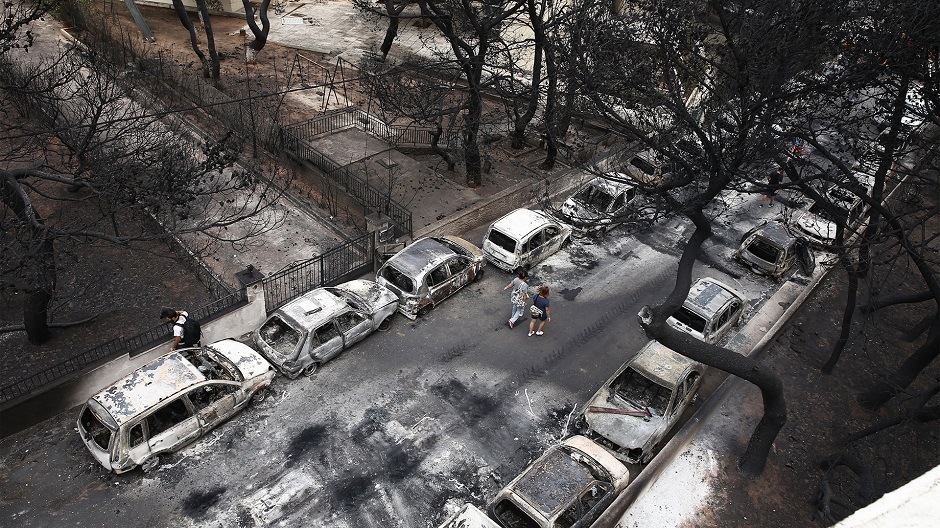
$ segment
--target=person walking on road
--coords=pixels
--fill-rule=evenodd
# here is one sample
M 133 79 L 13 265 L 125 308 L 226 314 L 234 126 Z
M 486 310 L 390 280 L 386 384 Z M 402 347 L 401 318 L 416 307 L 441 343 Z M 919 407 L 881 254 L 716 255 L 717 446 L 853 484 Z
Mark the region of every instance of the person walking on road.
M 528 297 L 528 286 L 526 282 L 528 275 L 524 269 L 519 268 L 517 275 L 508 285 L 504 287 L 503 292 L 507 289 L 512 288 L 510 296 L 511 310 L 511 316 L 508 321 L 510 329 L 514 328 L 516 321 L 523 316 Z
M 768 186 L 763 195 L 761 200 L 760 207 L 762 208 L 766 199 L 769 197 L 770 199 L 769 207 L 772 208 L 774 204 L 775 197 L 783 178 L 784 169 L 780 166 L 776 171 L 771 173 L 768 177 Z
M 174 339 L 170 347 L 170 351 L 175 351 L 179 346 L 186 347 L 200 346 L 201 332 L 201 328 L 198 322 L 194 318 L 190 318 L 188 312 L 167 307 L 162 307 L 160 315 L 161 320 L 172 323 Z
M 531 317 L 528 336 L 536 335 L 542 337 L 544 328 L 546 321 L 551 321 L 551 313 L 549 299 L 549 286 L 543 285 L 538 288 L 538 295 L 534 297 L 532 306 L 530 307 Z M 535 324 L 536 320 L 540 321 L 536 331 Z

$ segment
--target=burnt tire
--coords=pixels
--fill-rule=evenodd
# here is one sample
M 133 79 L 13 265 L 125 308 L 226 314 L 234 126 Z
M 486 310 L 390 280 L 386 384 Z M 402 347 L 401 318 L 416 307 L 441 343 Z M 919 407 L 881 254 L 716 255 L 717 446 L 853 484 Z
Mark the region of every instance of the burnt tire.
M 144 473 L 148 473 L 158 468 L 160 464 L 160 459 L 159 455 L 153 455 L 144 460 L 140 465 L 141 468 Z
M 479 281 L 484 275 L 485 269 L 481 268 L 475 275 L 473 279 L 473 282 Z
M 306 367 L 302 370 L 302 374 L 307 377 L 309 377 L 315 374 L 319 368 L 320 364 L 317 362 L 315 362 L 310 365 Z
M 389 330 L 391 326 L 391 316 L 390 316 L 388 317 L 387 317 L 378 325 L 377 330 L 383 332 L 385 332 Z
M 417 312 L 417 316 L 420 317 L 424 317 L 428 315 L 431 311 L 433 308 L 433 303 L 429 303 L 423 307 Z

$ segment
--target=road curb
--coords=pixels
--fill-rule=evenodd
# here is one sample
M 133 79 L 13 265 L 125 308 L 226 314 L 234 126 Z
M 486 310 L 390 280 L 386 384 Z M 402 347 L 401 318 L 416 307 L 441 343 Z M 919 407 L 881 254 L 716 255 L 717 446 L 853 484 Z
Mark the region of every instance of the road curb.
M 739 387 L 748 382 L 735 376 L 728 375 L 708 400 L 686 423 L 652 460 L 638 477 L 632 481 L 592 526 L 592 528 L 612 527 L 617 525 L 621 518 L 643 493 L 653 485 L 670 465 L 687 447 L 707 422 Z M 746 356 L 758 360 L 807 299 L 818 287 L 835 266 L 820 266 L 807 283 L 784 310 L 776 321 L 752 347 Z M 760 320 L 755 316 L 733 337 L 732 341 L 740 335 L 759 331 Z M 772 304 L 785 302 L 782 293 L 787 290 L 782 286 L 764 304 L 761 311 Z

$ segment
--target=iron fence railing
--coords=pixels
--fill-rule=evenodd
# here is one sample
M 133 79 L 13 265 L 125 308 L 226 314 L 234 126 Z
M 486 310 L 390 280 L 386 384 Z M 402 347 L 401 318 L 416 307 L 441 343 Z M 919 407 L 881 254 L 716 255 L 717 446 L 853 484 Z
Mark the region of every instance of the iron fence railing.
M 128 354 L 132 357 L 151 348 L 162 341 L 168 341 L 171 334 L 170 324 L 165 323 L 128 338 L 122 336 L 60 362 L 26 378 L 0 388 L 0 404 L 31 393 L 104 360 Z M 239 290 L 197 309 L 190 311 L 190 315 L 203 322 L 222 312 L 247 302 L 246 291 Z
M 298 159 L 309 163 L 321 170 L 324 174 L 343 188 L 350 195 L 366 207 L 384 214 L 390 218 L 393 223 L 396 237 L 404 237 L 413 235 L 412 212 L 396 201 L 386 192 L 378 189 L 354 174 L 350 170 L 314 148 L 287 129 L 282 129 L 282 135 L 284 148 Z
M 310 259 L 296 262 L 263 279 L 266 308 L 269 313 L 310 290 L 320 287 L 333 285 L 373 269 L 374 238 L 372 233 L 368 233 L 331 249 L 320 255 Z

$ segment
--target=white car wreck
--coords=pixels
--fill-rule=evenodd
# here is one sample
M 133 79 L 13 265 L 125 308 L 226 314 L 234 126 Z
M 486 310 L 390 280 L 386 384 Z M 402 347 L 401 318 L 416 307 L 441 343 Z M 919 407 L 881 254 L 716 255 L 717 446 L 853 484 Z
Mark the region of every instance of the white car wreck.
M 544 528 L 571 527 L 588 527 L 604 512 L 614 499 L 628 484 L 630 477 L 628 469 L 607 451 L 583 436 L 572 436 L 560 444 L 554 445 L 498 493 L 488 509 L 489 516 L 505 528 L 526 527 Z
M 324 363 L 338 356 L 341 352 L 376 331 L 398 308 L 398 298 L 392 291 L 377 283 L 365 280 L 354 280 L 336 286 L 315 289 L 292 301 L 275 311 L 252 335 L 253 341 L 260 351 L 278 370 L 291 379 L 298 377 L 302 373 L 310 376 Z
M 515 210 L 500 218 L 489 227 L 482 242 L 482 249 L 488 261 L 506 271 L 513 272 L 519 268 L 529 268 L 557 252 L 569 242 L 571 234 L 571 227 L 559 222 L 543 212 L 521 208 Z
M 589 437 L 619 459 L 632 464 L 647 464 L 656 453 L 656 449 L 692 402 L 700 386 L 704 366 L 668 348 L 656 341 L 650 341 L 635 357 L 621 366 L 584 406 L 580 420 Z
M 190 443 L 242 410 L 256 393 L 269 385 L 275 376 L 274 368 L 247 345 L 228 339 L 202 347 L 181 349 L 158 358 L 102 390 L 90 398 L 80 412 L 77 427 L 80 437 L 95 459 L 107 469 L 120 474 L 140 465 L 145 472 L 157 468 L 162 454 L 175 451 Z
M 748 306 L 748 302 L 744 296 L 729 286 L 713 278 L 707 277 L 698 279 L 692 286 L 686 300 L 677 312 L 667 319 L 667 323 L 676 330 L 688 333 L 700 340 L 710 344 L 718 343 L 737 325 Z

